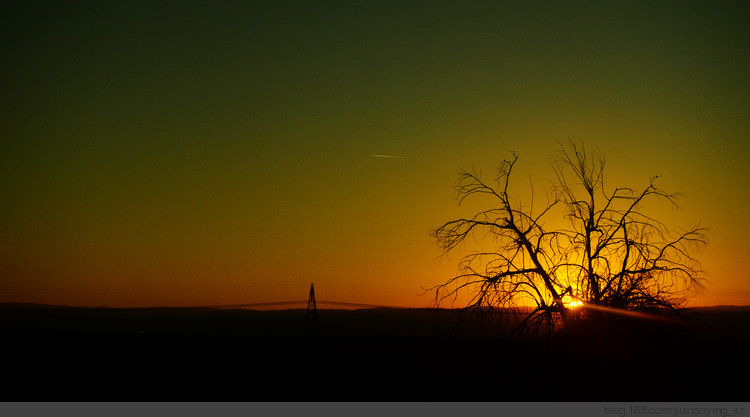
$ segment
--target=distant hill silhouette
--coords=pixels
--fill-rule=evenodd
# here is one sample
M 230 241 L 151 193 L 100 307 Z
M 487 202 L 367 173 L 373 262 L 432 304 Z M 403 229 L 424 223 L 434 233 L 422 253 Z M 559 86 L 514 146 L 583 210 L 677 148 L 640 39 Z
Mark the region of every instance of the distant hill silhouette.
M 261 310 L 176 307 L 120 308 L 96 307 L 79 307 L 26 303 L 0 303 L 0 313 L 5 316 L 0 325 L 0 331 L 45 331 L 87 333 L 124 333 L 139 332 L 177 334 L 231 334 L 263 337 L 278 336 L 297 336 L 305 334 L 305 309 Z M 496 337 L 517 323 L 521 316 L 502 311 L 492 312 L 481 318 L 466 314 L 458 309 L 433 309 L 364 308 L 352 310 L 332 309 L 318 309 L 320 336 L 393 337 Z M 750 338 L 750 306 L 719 305 L 686 309 L 684 314 L 700 334 L 738 338 Z
M 48 310 L 71 309 L 83 309 L 87 307 L 75 307 L 56 305 L 41 304 L 31 303 L 0 303 L 0 310 Z
M 634 337 L 606 340 L 591 334 L 547 340 L 509 340 L 498 336 L 498 329 L 513 324 L 515 317 L 498 312 L 481 321 L 453 310 L 380 308 L 351 310 L 318 310 L 318 337 L 305 332 L 306 309 L 256 311 L 195 308 L 82 308 L 18 303 L 0 305 L 0 355 L 7 359 L 2 375 L 12 384 L 0 392 L 2 401 L 487 401 L 681 401 L 734 400 L 746 395 L 744 385 L 735 383 L 732 375 L 746 375 L 749 370 L 746 348 L 750 333 L 750 306 L 721 306 L 693 308 L 685 312 L 691 326 L 676 332 L 663 332 L 660 326 Z M 518 390 L 518 384 L 535 387 L 543 368 L 540 358 L 564 359 L 564 364 L 606 363 L 608 376 L 592 380 L 585 369 L 566 370 L 565 383 L 552 389 Z

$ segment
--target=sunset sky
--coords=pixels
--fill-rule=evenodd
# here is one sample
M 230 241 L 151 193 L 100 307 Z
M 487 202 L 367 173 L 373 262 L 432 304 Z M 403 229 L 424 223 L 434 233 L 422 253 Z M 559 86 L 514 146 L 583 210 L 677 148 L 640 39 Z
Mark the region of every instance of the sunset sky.
M 0 302 L 30 302 L 90 306 L 176 306 L 231 304 L 305 299 L 313 281 L 318 299 L 400 306 L 428 306 L 432 298 L 420 290 L 443 282 L 455 273 L 457 257 L 444 258 L 428 234 L 429 229 L 478 207 L 458 208 L 452 193 L 458 169 L 474 167 L 490 173 L 511 150 L 519 155 L 516 189 L 553 175 L 548 165 L 559 140 L 576 137 L 607 156 L 609 185 L 642 186 L 657 173 L 664 189 L 683 192 L 682 211 L 660 210 L 668 224 L 711 226 L 710 243 L 699 255 L 711 283 L 696 305 L 750 304 L 750 6 L 748 2 L 634 1 L 552 2 L 332 1 L 146 1 L 17 1 L 0 5 L 2 95 L 0 117 Z

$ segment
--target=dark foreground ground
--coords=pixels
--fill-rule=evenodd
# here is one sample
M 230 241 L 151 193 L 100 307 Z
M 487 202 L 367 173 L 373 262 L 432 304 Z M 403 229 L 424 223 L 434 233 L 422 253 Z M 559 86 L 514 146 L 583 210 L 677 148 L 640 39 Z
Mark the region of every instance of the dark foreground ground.
M 690 326 L 647 325 L 636 331 L 615 335 L 594 331 L 552 339 L 532 340 L 509 340 L 495 335 L 495 325 L 472 323 L 450 311 L 375 309 L 349 311 L 318 310 L 317 336 L 306 323 L 305 310 L 261 311 L 189 309 L 80 309 L 22 305 L 0 305 L 2 375 L 6 383 L 0 397 L 1 401 L 734 401 L 747 399 L 747 382 L 749 375 L 750 307 L 723 307 L 698 309 L 688 313 Z

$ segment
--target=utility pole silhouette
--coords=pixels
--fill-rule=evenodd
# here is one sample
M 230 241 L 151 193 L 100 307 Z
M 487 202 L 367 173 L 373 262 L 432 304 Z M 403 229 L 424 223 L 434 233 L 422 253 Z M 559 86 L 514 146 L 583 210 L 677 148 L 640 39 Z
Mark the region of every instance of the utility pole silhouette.
M 318 335 L 318 327 L 317 312 L 314 289 L 313 283 L 311 283 L 306 316 L 306 326 L 308 334 L 316 336 Z

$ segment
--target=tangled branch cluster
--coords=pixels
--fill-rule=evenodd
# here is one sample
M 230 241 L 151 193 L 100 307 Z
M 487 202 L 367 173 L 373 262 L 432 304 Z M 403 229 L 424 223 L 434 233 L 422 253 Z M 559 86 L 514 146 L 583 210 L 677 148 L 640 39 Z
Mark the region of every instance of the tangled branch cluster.
M 538 212 L 515 203 L 508 191 L 512 171 L 518 159 L 516 155 L 500 164 L 494 179 L 488 182 L 478 173 L 460 172 L 455 196 L 460 204 L 470 197 L 489 197 L 493 207 L 468 218 L 450 221 L 431 231 L 443 253 L 452 252 L 470 236 L 488 237 L 492 246 L 490 250 L 471 253 L 460 261 L 458 274 L 447 282 L 434 288 L 436 304 L 455 297 L 466 289 L 471 295 L 467 309 L 516 309 L 530 306 L 531 310 L 517 330 L 522 331 L 545 329 L 551 330 L 584 312 L 570 309 L 573 302 L 591 306 L 658 313 L 676 312 L 688 298 L 702 288 L 700 263 L 694 256 L 695 250 L 707 243 L 705 228 L 695 227 L 677 234 L 671 232 L 665 224 L 641 211 L 645 202 L 655 200 L 676 206 L 679 195 L 666 192 L 656 187 L 655 176 L 644 189 L 616 188 L 608 192 L 604 184 L 604 159 L 599 155 L 589 156 L 581 143 L 572 141 L 561 145 L 553 164 L 555 176 L 547 204 Z M 544 221 L 552 215 L 561 215 L 566 226 L 549 230 Z

